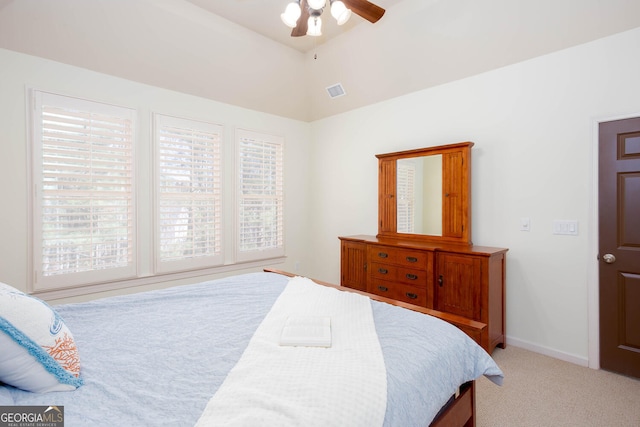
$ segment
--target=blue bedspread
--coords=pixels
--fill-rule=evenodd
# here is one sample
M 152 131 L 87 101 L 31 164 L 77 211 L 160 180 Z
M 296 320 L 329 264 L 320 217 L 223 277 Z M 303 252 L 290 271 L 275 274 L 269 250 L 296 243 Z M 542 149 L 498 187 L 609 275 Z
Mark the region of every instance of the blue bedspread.
M 271 273 L 253 273 L 197 284 L 55 307 L 74 335 L 79 349 L 85 385 L 75 391 L 35 394 L 8 387 L 0 387 L 0 405 L 64 405 L 66 427 L 105 426 L 193 426 L 211 397 L 239 358 L 256 329 L 286 285 L 289 278 Z M 374 318 L 387 369 L 388 393 L 384 426 L 425 426 L 461 384 L 485 374 L 500 384 L 503 374 L 487 353 L 456 328 L 435 318 L 372 300 Z

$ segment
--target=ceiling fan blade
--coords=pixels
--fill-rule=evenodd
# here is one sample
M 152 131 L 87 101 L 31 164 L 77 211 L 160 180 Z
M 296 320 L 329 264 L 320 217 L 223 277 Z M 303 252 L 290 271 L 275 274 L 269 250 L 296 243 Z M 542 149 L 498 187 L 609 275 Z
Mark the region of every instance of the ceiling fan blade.
M 342 0 L 346 7 L 352 10 L 352 12 L 357 14 L 363 18 L 373 23 L 377 22 L 385 13 L 385 9 L 382 8 L 366 0 Z
M 307 32 L 308 28 L 309 11 L 308 6 L 306 0 L 301 0 L 300 4 L 301 10 L 301 15 L 297 22 L 297 25 L 293 29 L 291 33 L 291 37 L 296 37 L 305 36 Z

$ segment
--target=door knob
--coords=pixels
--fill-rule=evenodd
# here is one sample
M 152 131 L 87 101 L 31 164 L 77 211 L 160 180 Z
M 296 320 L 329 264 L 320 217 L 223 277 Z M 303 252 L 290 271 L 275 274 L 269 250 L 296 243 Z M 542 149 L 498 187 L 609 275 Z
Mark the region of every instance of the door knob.
M 612 254 L 606 254 L 604 255 L 603 256 L 603 261 L 608 264 L 611 264 L 615 262 L 616 261 L 616 257 Z

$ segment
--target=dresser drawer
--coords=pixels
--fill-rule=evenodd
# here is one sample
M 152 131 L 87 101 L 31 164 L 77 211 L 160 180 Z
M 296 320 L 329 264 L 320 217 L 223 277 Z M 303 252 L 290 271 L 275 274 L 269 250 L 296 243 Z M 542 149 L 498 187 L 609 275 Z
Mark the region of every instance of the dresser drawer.
M 417 269 L 426 270 L 428 265 L 428 258 L 430 254 L 426 252 L 409 250 L 398 249 L 396 255 L 396 261 L 397 265 L 404 266 L 413 269 Z
M 390 264 L 376 263 L 371 263 L 369 269 L 370 274 L 372 279 L 377 279 L 384 280 L 395 281 L 398 275 L 398 267 L 394 265 Z
M 373 263 L 396 264 L 396 257 L 397 251 L 395 248 L 384 246 L 369 245 L 367 249 L 368 253 L 368 257 L 369 261 Z
M 407 267 L 413 269 L 422 269 L 426 270 L 428 266 L 428 261 L 431 254 L 427 252 L 408 249 L 404 249 L 385 246 L 369 245 L 368 250 L 368 258 L 370 263 L 378 263 L 389 264 Z
M 378 263 L 372 263 L 370 267 L 370 273 L 373 280 L 377 279 L 398 282 L 410 285 L 424 287 L 430 282 L 428 279 L 426 270 L 422 270 L 410 269 L 393 265 Z
M 418 287 L 392 282 L 373 279 L 370 284 L 368 292 L 381 296 L 408 303 L 425 307 L 427 300 L 427 290 L 423 287 Z
M 399 268 L 398 270 L 396 279 L 398 282 L 414 286 L 425 287 L 431 282 L 428 276 L 429 272 L 425 270 L 417 270 L 405 268 Z

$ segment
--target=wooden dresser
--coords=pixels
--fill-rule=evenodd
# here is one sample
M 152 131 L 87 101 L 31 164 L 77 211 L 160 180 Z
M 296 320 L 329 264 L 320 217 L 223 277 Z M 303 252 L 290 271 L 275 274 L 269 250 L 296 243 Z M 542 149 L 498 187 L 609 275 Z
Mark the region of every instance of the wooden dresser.
M 489 354 L 496 346 L 505 347 L 505 312 L 504 308 L 506 255 L 507 249 L 467 245 L 442 244 L 392 238 L 359 235 L 341 238 L 341 285 L 427 308 L 453 314 L 486 324 L 486 328 L 472 336 Z
M 507 249 L 476 246 L 471 241 L 471 166 L 473 141 L 375 155 L 378 159 L 378 231 L 376 236 L 364 235 L 341 237 L 341 285 L 370 293 L 405 304 L 420 306 L 460 328 L 490 353 L 497 346 L 505 347 L 505 273 Z

